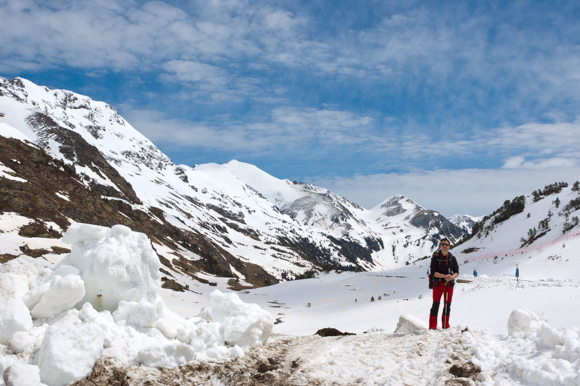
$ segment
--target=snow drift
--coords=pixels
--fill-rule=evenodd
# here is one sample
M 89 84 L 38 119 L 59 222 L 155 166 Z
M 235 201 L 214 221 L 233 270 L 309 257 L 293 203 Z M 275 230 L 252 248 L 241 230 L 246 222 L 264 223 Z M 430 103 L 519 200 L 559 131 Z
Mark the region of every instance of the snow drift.
M 62 240 L 72 244 L 72 252 L 53 269 L 41 265 L 27 257 L 18 258 L 0 266 L 0 344 L 4 346 L 0 358 L 0 373 L 7 384 L 44 384 L 52 386 L 65 385 L 88 375 L 99 357 L 113 357 L 120 361 L 135 362 L 154 367 L 176 367 L 190 362 L 232 358 L 243 356 L 246 349 L 264 344 L 271 334 L 274 320 L 270 314 L 254 304 L 243 303 L 236 294 L 224 294 L 216 290 L 210 297 L 211 306 L 196 317 L 185 319 L 170 311 L 156 291 L 160 288 L 159 261 L 147 237 L 119 224 L 111 228 L 83 224 L 75 224 L 69 228 Z

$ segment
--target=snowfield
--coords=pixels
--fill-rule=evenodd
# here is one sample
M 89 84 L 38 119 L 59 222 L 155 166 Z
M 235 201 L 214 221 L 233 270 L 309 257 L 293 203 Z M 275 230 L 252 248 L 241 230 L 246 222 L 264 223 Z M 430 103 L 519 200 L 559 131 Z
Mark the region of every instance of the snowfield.
M 427 260 L 397 270 L 377 272 L 330 272 L 311 279 L 285 282 L 269 287 L 235 293 L 226 288 L 226 279 L 212 278 L 218 288 L 190 280 L 190 291 L 179 293 L 159 288 L 158 265 L 147 238 L 120 225 L 110 228 L 77 224 L 68 229 L 63 241 L 72 244 L 72 252 L 58 264 L 23 256 L 0 266 L 0 371 L 3 375 L 2 385 L 101 385 L 117 383 L 132 385 L 554 385 L 580 385 L 580 295 L 579 266 L 580 238 L 570 238 L 564 246 L 555 243 L 547 248 L 496 259 L 480 259 L 476 263 L 459 258 L 461 275 L 455 288 L 450 330 L 426 330 L 431 298 L 426 279 Z M 521 275 L 519 283 L 514 276 L 515 264 L 519 264 Z M 93 264 L 100 259 L 109 261 L 105 264 Z M 97 284 L 108 283 L 107 290 Z M 476 267 L 480 276 L 471 274 Z

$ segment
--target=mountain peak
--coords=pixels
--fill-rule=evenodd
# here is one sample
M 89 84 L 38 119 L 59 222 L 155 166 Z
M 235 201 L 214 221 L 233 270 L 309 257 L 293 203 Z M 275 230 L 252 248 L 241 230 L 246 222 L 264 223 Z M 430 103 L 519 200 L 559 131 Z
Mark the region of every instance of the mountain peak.
M 381 216 L 391 217 L 400 215 L 404 213 L 415 213 L 425 209 L 407 197 L 401 194 L 397 194 L 388 198 L 381 203 L 374 207 L 371 211 L 377 213 Z

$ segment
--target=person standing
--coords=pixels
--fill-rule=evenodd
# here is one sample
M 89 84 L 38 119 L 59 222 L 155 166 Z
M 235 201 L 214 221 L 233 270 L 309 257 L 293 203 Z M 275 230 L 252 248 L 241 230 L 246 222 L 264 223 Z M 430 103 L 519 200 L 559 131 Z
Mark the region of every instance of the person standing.
M 519 271 L 518 264 L 516 264 L 516 270 L 515 274 L 517 281 L 518 283 L 519 281 Z
M 473 273 L 474 277 L 477 277 L 478 275 L 477 270 L 475 267 Z
M 459 273 L 458 263 L 455 257 L 449 252 L 450 246 L 450 241 L 445 238 L 440 241 L 440 249 L 434 253 L 432 257 L 430 269 L 434 276 L 435 284 L 433 288 L 433 302 L 430 312 L 429 325 L 429 329 L 437 329 L 437 323 L 438 313 L 441 297 L 444 296 L 444 305 L 442 313 L 442 328 L 449 328 L 449 318 L 455 280 Z

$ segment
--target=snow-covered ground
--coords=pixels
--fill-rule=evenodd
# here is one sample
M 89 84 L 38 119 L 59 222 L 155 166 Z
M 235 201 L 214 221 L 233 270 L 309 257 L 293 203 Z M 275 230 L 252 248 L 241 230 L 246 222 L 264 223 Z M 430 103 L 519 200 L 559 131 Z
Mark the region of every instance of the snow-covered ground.
M 426 327 L 431 301 L 426 275 L 428 261 L 391 271 L 375 272 L 332 272 L 310 279 L 286 282 L 273 286 L 236 293 L 243 302 L 220 300 L 229 292 L 225 279 L 209 278 L 217 287 L 189 280 L 190 291 L 179 293 L 161 288 L 145 305 L 134 301 L 121 312 L 98 311 L 89 306 L 68 310 L 49 319 L 35 318 L 33 326 L 1 346 L 0 370 L 4 371 L 5 385 L 25 375 L 42 373 L 42 353 L 47 351 L 52 339 L 60 338 L 58 325 L 72 323 L 81 334 L 100 334 L 87 326 L 96 324 L 104 329 L 105 350 L 99 353 L 114 357 L 98 360 L 86 384 L 105 384 L 121 375 L 127 384 L 177 384 L 238 385 L 472 385 L 580 385 L 580 238 L 573 238 L 539 250 L 465 263 L 460 256 L 460 277 L 456 286 L 451 314 L 451 329 L 427 332 Z M 222 315 L 237 307 L 240 312 L 227 322 L 215 320 L 211 330 L 198 331 L 212 324 L 208 320 L 208 307 L 221 309 Z M 314 334 L 322 328 L 332 328 L 355 335 L 321 337 Z M 224 326 L 238 333 L 239 346 L 224 338 Z M 259 328 L 240 329 L 251 318 L 261 324 Z M 194 330 L 198 336 L 213 336 L 214 341 L 192 340 Z M 51 375 L 41 380 L 49 385 L 66 384 L 51 381 L 58 378 Z M 38 264 L 30 259 L 19 258 L 15 265 Z M 53 271 L 37 276 L 36 288 Z M 266 318 L 252 303 L 267 311 L 273 318 Z M 154 304 L 159 315 L 154 317 L 148 304 Z M 519 283 L 514 276 L 516 263 L 520 269 Z M 186 340 L 178 327 L 190 329 Z M 256 336 L 268 337 L 263 345 Z M 478 270 L 478 278 L 472 276 L 474 267 Z M 25 292 L 23 288 L 14 288 L 15 293 Z M 81 237 L 68 237 L 80 243 Z M 84 263 L 79 263 L 82 278 Z M 6 332 L 7 324 L 2 324 L 2 332 Z M 186 361 L 191 365 L 177 367 Z M 94 341 L 86 347 L 94 349 Z
M 430 332 L 418 327 L 405 334 L 395 333 L 400 319 L 421 320 L 426 325 L 432 300 L 426 277 L 427 263 L 383 272 L 332 272 L 313 279 L 286 282 L 273 286 L 245 292 L 239 295 L 245 302 L 254 302 L 271 312 L 278 322 L 274 327 L 274 340 L 292 336 L 299 341 L 308 335 L 304 343 L 292 348 L 288 358 L 300 358 L 300 367 L 290 379 L 292 384 L 350 385 L 354 384 L 373 385 L 422 385 L 441 384 L 457 378 L 449 372 L 455 366 L 458 374 L 469 374 L 470 382 L 488 385 L 580 385 L 580 237 L 541 250 L 501 258 L 480 260 L 463 264 L 464 259 L 460 258 L 460 282 L 456 285 L 451 315 L 452 329 Z M 190 293 L 180 296 L 164 292 L 165 299 L 176 312 L 185 315 L 195 315 L 199 307 L 205 306 L 204 296 Z M 352 336 L 325 338 L 311 337 L 317 330 L 329 327 L 356 334 Z M 520 331 L 508 331 L 510 316 L 512 325 L 523 326 Z M 516 263 L 520 269 L 520 281 L 516 282 L 515 273 Z M 273 352 L 263 349 L 265 358 L 272 356 Z M 481 368 L 480 374 L 472 369 L 470 363 Z M 473 277 L 474 267 L 478 272 L 478 278 Z

